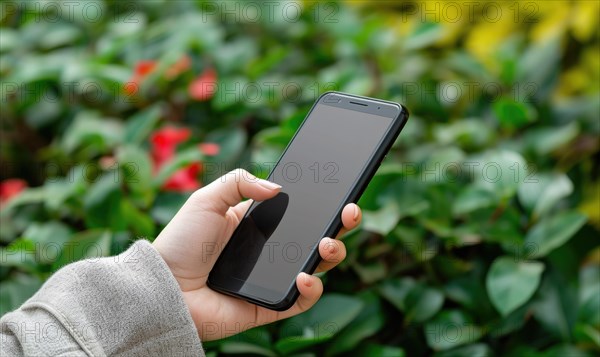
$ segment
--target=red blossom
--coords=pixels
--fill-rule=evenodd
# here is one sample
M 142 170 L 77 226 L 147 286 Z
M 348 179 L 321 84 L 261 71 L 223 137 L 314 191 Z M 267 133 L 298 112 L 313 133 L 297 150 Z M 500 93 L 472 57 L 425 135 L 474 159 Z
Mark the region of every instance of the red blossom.
M 209 156 L 213 156 L 218 155 L 219 151 L 220 151 L 220 147 L 218 144 L 214 143 L 201 143 L 200 145 L 199 143 L 199 148 L 202 153 Z
M 162 188 L 168 191 L 185 192 L 197 190 L 201 186 L 199 181 L 197 177 L 201 169 L 201 164 L 198 162 L 192 164 L 175 172 L 164 184 Z
M 125 83 L 123 88 L 124 92 L 130 95 L 136 94 L 138 90 L 141 83 L 147 75 L 151 73 L 157 66 L 157 62 L 153 60 L 141 60 L 136 63 L 133 76 Z
M 4 204 L 13 198 L 19 195 L 27 186 L 27 182 L 21 179 L 8 179 L 0 182 L 0 204 Z
M 140 80 L 134 76 L 129 81 L 124 84 L 123 89 L 125 93 L 129 95 L 133 95 L 136 94 L 139 88 L 139 84 Z
M 102 156 L 99 160 L 99 164 L 102 169 L 107 170 L 114 166 L 117 162 L 114 156 L 112 155 L 104 155 L 106 156 Z
M 158 168 L 168 161 L 174 156 L 177 145 L 188 140 L 191 135 L 191 130 L 188 128 L 165 127 L 153 133 L 151 137 L 152 149 L 151 153 L 156 167 Z
M 136 63 L 134 73 L 142 78 L 146 76 L 150 73 L 156 68 L 157 64 L 157 62 L 153 60 L 141 60 Z
M 203 72 L 195 79 L 189 84 L 188 90 L 190 97 L 196 100 L 205 101 L 211 99 L 214 95 L 216 91 L 217 75 L 216 71 L 212 68 L 208 68 Z
M 154 163 L 155 172 L 159 170 L 164 164 L 172 160 L 174 156 L 178 145 L 188 140 L 192 134 L 190 128 L 180 128 L 168 126 L 153 133 L 150 139 L 152 147 L 151 153 Z M 170 177 L 166 180 L 162 187 L 166 191 L 186 192 L 198 189 L 201 185 L 197 177 L 201 169 L 201 162 L 194 162 L 187 166 L 178 170 Z
M 173 79 L 180 75 L 182 73 L 186 71 L 191 68 L 191 58 L 187 55 L 183 55 L 180 59 L 168 68 L 165 73 L 165 77 L 168 79 Z

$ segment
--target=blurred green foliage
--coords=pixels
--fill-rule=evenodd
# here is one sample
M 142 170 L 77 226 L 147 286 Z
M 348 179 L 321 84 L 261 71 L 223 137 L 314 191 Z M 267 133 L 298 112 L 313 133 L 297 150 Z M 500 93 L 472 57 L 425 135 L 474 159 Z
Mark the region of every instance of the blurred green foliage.
M 166 183 L 173 174 L 201 160 L 203 171 L 185 171 L 205 183 L 235 166 L 245 166 L 263 177 L 268 171 L 256 163 L 275 161 L 319 93 L 332 89 L 402 102 L 410 109 L 412 118 L 360 201 L 365 212 L 363 227 L 347 236 L 348 259 L 324 277 L 326 294 L 311 311 L 278 324 L 256 328 L 231 338 L 204 344 L 209 354 L 402 356 L 407 355 L 467 356 L 588 356 L 600 352 L 599 141 L 600 127 L 598 1 L 505 2 L 385 2 L 265 3 L 181 1 L 93 1 L 64 3 L 3 1 L 0 38 L 2 88 L 1 179 L 21 178 L 31 187 L 1 204 L 0 310 L 4 313 L 20 306 L 57 268 L 81 258 L 120 253 L 140 235 L 152 240 L 190 193 L 169 190 Z M 151 134 L 164 127 L 188 128 L 192 130 L 167 165 L 157 168 Z M 197 143 L 218 143 L 219 153 L 198 151 Z M 201 88 L 216 83 L 216 90 Z

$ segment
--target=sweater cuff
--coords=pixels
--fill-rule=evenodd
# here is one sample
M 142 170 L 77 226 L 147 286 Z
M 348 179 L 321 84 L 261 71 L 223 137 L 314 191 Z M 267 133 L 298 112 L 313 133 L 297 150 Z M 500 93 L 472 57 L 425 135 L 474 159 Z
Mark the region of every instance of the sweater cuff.
M 198 334 L 177 282 L 161 256 L 147 240 L 137 240 L 128 250 L 117 256 L 80 261 L 66 266 L 53 275 L 32 298 L 23 305 L 20 309 L 30 309 L 41 308 L 55 316 L 65 327 L 76 341 L 93 355 L 129 354 L 134 355 L 162 355 L 183 356 L 204 354 Z

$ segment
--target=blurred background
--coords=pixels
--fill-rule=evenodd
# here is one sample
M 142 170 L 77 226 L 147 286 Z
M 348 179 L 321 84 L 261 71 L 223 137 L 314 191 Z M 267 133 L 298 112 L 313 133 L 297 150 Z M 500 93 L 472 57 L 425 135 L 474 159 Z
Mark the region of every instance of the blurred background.
M 30 297 L 56 269 L 78 259 L 119 253 L 140 236 L 152 241 L 192 191 L 239 165 L 264 178 L 317 97 L 330 89 L 401 102 L 410 109 L 411 119 L 359 203 L 365 211 L 362 227 L 345 237 L 349 256 L 337 269 L 324 275 L 325 295 L 313 309 L 300 316 L 205 345 L 209 355 L 503 356 L 593 356 L 600 352 L 600 114 L 599 1 L 452 2 L 336 1 L 314 2 L 154 1 L 9 1 L 1 2 L 0 55 L 1 95 L 0 164 L 0 310 L 4 315 Z

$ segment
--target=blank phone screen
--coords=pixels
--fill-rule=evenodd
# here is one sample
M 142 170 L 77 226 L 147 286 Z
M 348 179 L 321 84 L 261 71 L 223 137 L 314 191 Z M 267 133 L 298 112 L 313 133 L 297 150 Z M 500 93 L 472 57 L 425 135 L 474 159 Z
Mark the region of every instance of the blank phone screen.
M 281 185 L 281 192 L 271 199 L 253 204 L 223 251 L 219 261 L 211 273 L 211 277 L 219 281 L 227 281 L 228 290 L 251 296 L 259 288 L 261 292 L 268 292 L 268 300 L 277 301 L 288 291 L 310 256 L 341 209 L 349 193 L 354 187 L 393 122 L 393 118 L 375 115 L 328 105 L 320 102 L 313 109 L 271 173 L 268 179 Z

